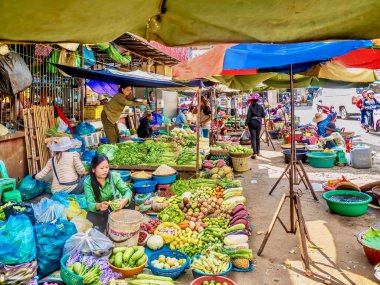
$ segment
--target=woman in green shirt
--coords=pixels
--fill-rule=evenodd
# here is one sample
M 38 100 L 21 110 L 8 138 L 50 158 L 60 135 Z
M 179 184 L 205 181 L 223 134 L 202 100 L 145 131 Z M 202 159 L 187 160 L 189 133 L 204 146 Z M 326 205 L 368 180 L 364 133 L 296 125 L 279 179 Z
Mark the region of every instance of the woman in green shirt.
M 108 158 L 103 154 L 98 154 L 92 159 L 90 174 L 86 178 L 84 184 L 84 189 L 88 210 L 87 219 L 91 221 L 94 225 L 99 227 L 99 230 L 103 232 L 107 224 L 108 216 L 110 212 L 109 205 L 109 201 L 118 200 L 120 203 L 120 209 L 121 209 L 131 204 L 132 192 L 125 184 L 118 174 L 110 172 Z

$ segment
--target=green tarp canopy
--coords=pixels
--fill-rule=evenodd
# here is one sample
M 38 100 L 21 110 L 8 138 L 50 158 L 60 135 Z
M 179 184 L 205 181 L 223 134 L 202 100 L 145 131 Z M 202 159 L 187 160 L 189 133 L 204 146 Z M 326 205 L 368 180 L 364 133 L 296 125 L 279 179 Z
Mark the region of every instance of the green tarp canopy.
M 124 33 L 129 32 L 170 46 L 193 45 L 216 43 L 271 42 L 294 42 L 333 39 L 372 39 L 380 37 L 380 0 L 352 0 L 348 1 L 336 0 L 266 0 L 122 0 L 67 0 L 63 1 L 41 0 L 0 0 L 0 41 L 11 42 L 75 42 L 91 44 L 112 41 Z
M 258 73 L 260 74 L 237 76 L 214 76 L 220 83 L 224 84 L 230 88 L 241 90 L 251 90 L 260 84 L 263 84 L 271 88 L 276 89 L 289 88 L 290 84 L 290 77 L 288 74 L 272 73 Z M 334 88 L 353 88 L 368 87 L 369 83 L 367 82 L 354 82 L 356 83 L 341 81 L 331 80 L 319 78 L 297 74 L 295 74 L 293 80 L 294 88 L 317 87 Z

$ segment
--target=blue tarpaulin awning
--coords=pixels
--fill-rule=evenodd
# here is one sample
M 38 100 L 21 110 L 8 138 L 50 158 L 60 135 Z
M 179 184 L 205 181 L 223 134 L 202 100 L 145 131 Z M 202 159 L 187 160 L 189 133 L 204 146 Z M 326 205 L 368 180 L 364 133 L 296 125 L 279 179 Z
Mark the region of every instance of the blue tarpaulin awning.
M 67 74 L 73 77 L 85 78 L 87 79 L 110 83 L 119 84 L 127 84 L 134 87 L 157 88 L 167 88 L 190 87 L 204 87 L 202 80 L 195 80 L 188 82 L 178 82 L 170 80 L 165 80 L 151 79 L 139 77 L 135 77 L 118 74 L 114 74 L 107 70 L 93 70 L 75 67 L 57 64 L 51 63 L 60 69 Z

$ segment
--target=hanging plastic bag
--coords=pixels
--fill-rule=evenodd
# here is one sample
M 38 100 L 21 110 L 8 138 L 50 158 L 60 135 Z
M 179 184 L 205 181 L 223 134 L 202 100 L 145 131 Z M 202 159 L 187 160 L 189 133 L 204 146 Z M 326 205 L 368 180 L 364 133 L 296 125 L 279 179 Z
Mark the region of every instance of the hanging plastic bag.
M 81 209 L 79 203 L 75 201 L 71 201 L 69 204 L 69 206 L 66 211 L 66 215 L 68 220 L 70 220 L 78 216 L 80 216 L 86 219 L 87 213 L 86 211 Z
M 6 222 L 0 223 L 0 263 L 7 265 L 16 265 L 30 262 L 36 258 L 36 245 L 34 236 L 33 227 L 28 217 L 24 215 L 18 215 L 12 216 Z
M 0 55 L 0 93 L 3 93 L 11 95 L 17 94 L 19 92 L 24 90 L 32 84 L 32 76 L 30 71 L 24 60 L 20 55 L 12 51 L 4 55 Z
M 82 122 L 77 127 L 76 126 L 74 131 L 76 135 L 82 136 L 83 135 L 88 135 L 92 133 L 96 132 L 96 130 L 94 126 L 87 122 Z
M 30 280 L 36 276 L 37 272 L 37 268 L 38 268 L 36 259 L 30 262 L 12 266 L 13 265 L 7 265 L 0 267 L 0 275 L 4 278 L 0 284 L 9 285 L 15 285 L 13 284 L 22 285 L 28 285 Z
M 65 192 L 57 192 L 53 194 L 53 195 L 50 199 L 54 201 L 58 202 L 63 205 L 64 205 L 64 207 L 68 208 L 71 201 L 76 201 L 79 205 L 81 209 L 87 210 L 87 204 L 86 199 L 84 194 L 69 194 Z
M 37 250 L 38 272 L 38 277 L 43 277 L 56 270 L 60 268 L 60 260 L 63 255 L 63 250 L 65 242 L 73 235 L 77 233 L 76 228 L 74 224 L 68 221 L 64 220 L 59 220 L 55 223 L 47 223 L 34 226 L 35 237 L 36 241 Z
M 35 215 L 37 224 L 43 223 L 47 223 L 60 219 L 66 219 L 65 208 L 65 206 L 61 204 L 60 203 L 47 198 L 43 198 L 39 203 L 33 205 L 32 204 Z
M 63 250 L 64 255 L 68 254 L 70 255 L 76 252 L 80 252 L 83 255 L 93 255 L 98 257 L 107 256 L 111 251 L 113 247 L 112 241 L 106 236 L 96 229 L 91 228 L 84 233 L 78 233 L 72 236 L 66 243 L 64 247 L 64 252 Z
M 70 220 L 70 222 L 71 222 L 75 225 L 78 233 L 84 233 L 89 229 L 93 227 L 93 223 L 92 223 L 87 219 L 81 216 L 77 216 Z
M 240 140 L 243 141 L 249 141 L 250 139 L 250 134 L 248 130 L 244 130 L 244 131 L 241 136 Z

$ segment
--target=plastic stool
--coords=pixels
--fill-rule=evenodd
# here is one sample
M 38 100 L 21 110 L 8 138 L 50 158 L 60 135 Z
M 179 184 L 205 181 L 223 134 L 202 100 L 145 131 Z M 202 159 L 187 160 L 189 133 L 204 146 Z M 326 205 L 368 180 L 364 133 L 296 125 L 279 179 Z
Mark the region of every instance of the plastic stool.
M 160 191 L 164 191 L 169 190 L 169 189 L 171 185 L 172 184 L 158 184 L 157 188 L 159 192 Z
M 5 193 L 5 190 L 12 191 L 16 190 L 16 179 L 14 178 L 10 178 L 8 174 L 7 170 L 3 161 L 1 159 L 0 162 L 0 174 L 2 178 L 0 178 L 0 202 L 1 202 L 3 194 L 4 191 Z
M 22 202 L 21 194 L 20 191 L 16 190 L 12 191 L 8 191 L 3 194 L 3 200 L 5 203 L 8 202 Z

